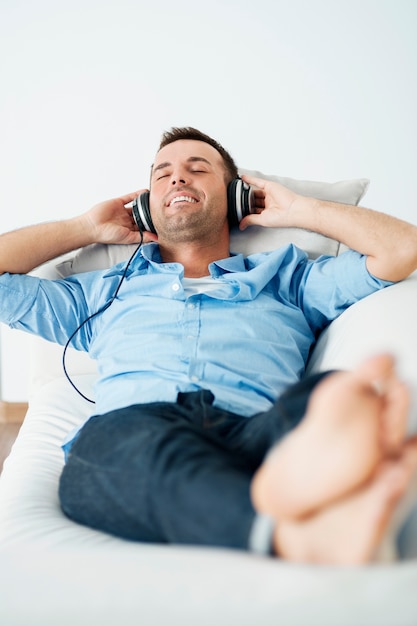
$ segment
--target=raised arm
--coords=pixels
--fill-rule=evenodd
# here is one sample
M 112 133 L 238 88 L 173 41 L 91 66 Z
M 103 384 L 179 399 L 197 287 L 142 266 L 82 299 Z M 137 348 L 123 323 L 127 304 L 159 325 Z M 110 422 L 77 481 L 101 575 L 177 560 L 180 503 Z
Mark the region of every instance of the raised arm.
M 245 217 L 240 226 L 243 230 L 250 225 L 259 225 L 267 227 L 298 227 L 317 232 L 346 244 L 350 248 L 367 256 L 367 268 L 377 278 L 393 281 L 402 280 L 417 268 L 417 227 L 407 222 L 377 211 L 355 206 L 323 201 L 299 195 L 277 183 L 254 177 L 244 176 L 245 181 L 259 189 L 256 193 L 258 213 Z
M 0 273 L 8 272 L 13 273 L 26 273 L 45 262 L 71 251 L 93 243 L 109 243 L 128 244 L 140 242 L 140 235 L 134 223 L 131 210 L 125 206 L 141 192 L 139 191 L 127 195 L 100 203 L 82 215 L 69 219 L 39 224 L 22 228 L 0 236 Z M 146 240 L 154 238 L 150 233 Z

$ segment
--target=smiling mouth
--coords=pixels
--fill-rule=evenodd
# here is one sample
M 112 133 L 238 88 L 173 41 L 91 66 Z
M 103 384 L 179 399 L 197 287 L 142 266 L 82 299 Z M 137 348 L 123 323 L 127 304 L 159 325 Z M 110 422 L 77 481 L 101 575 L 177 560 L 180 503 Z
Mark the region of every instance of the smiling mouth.
M 170 202 L 168 206 L 170 207 L 177 203 L 182 202 L 193 203 L 197 203 L 196 199 L 190 196 L 182 195 L 184 196 L 178 196 L 173 198 Z

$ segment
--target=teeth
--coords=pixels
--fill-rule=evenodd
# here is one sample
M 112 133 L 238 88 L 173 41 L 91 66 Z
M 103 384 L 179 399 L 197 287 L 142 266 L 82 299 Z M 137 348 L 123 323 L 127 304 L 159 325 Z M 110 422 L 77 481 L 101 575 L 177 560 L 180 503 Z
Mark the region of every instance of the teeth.
M 193 198 L 188 196 L 180 196 L 176 197 L 171 201 L 169 206 L 171 206 L 174 204 L 178 202 L 187 202 L 194 203 L 198 202 Z

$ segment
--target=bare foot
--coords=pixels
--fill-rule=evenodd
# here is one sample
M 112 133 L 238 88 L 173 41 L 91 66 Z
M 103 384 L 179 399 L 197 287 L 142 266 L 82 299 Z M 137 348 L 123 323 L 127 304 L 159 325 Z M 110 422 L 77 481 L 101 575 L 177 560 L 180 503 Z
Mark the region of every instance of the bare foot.
M 370 481 L 351 495 L 345 497 L 303 520 L 285 520 L 278 522 L 275 533 L 275 552 L 281 557 L 294 562 L 346 565 L 358 565 L 371 561 L 393 514 L 396 504 L 407 488 L 417 465 L 417 446 L 415 442 L 404 447 L 404 451 L 398 460 L 384 462 Z
M 256 474 L 252 482 L 251 493 L 255 510 L 278 518 L 304 516 L 363 484 L 371 475 L 377 465 L 388 454 L 397 453 L 403 441 L 408 408 L 408 391 L 395 375 L 392 358 L 385 354 L 368 360 L 353 372 L 340 372 L 327 377 L 312 394 L 305 417 L 299 426 L 273 448 Z

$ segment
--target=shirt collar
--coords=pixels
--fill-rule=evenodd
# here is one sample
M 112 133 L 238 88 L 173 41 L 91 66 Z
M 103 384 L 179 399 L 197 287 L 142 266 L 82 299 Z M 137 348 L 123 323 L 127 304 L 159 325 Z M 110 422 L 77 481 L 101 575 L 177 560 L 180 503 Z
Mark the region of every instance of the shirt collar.
M 210 264 L 209 269 L 212 275 L 221 275 L 225 273 L 233 273 L 246 271 L 245 261 L 243 255 L 239 253 L 220 260 L 214 262 Z
M 219 276 L 225 273 L 233 273 L 246 271 L 245 261 L 242 254 L 236 254 L 232 253 L 231 256 L 215 261 L 209 265 L 209 271 L 212 276 Z M 141 256 L 151 263 L 163 264 L 158 244 L 155 242 L 151 242 L 141 247 Z
M 163 263 L 163 261 L 160 252 L 159 245 L 155 242 L 151 242 L 143 245 L 141 247 L 140 253 L 143 258 L 150 262 L 157 263 Z

